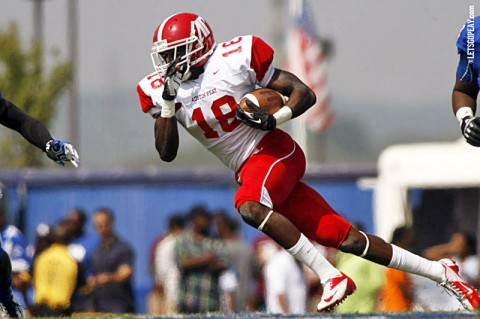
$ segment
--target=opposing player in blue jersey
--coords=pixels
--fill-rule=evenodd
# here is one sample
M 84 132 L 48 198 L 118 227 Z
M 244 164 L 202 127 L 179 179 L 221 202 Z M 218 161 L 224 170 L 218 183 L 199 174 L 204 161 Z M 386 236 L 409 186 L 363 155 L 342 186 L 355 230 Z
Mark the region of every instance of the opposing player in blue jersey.
M 457 42 L 457 47 L 459 55 L 459 61 L 456 74 L 456 80 L 452 95 L 452 103 L 453 111 L 460 124 L 462 133 L 466 141 L 473 146 L 480 146 L 480 117 L 475 116 L 476 110 L 476 102 L 480 85 L 480 16 L 469 18 L 460 33 Z
M 46 127 L 40 122 L 22 111 L 11 102 L 3 98 L 0 91 L 0 124 L 18 132 L 29 142 L 45 152 L 50 159 L 63 166 L 65 162 L 71 162 L 74 166 L 78 167 L 79 157 L 77 151 L 70 143 L 58 140 L 54 140 Z M 10 259 L 7 253 L 0 246 L 0 308 L 7 313 L 9 317 L 16 318 L 20 318 L 24 316 L 21 308 L 12 293 L 11 284 L 12 279 L 11 274 L 12 268 Z

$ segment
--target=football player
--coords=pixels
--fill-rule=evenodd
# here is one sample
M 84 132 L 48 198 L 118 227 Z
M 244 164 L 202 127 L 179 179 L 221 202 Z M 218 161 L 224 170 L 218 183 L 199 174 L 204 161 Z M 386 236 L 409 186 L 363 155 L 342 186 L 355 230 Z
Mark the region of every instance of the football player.
M 239 187 L 233 202 L 245 222 L 268 235 L 291 254 L 314 271 L 321 279 L 324 288 L 322 297 L 317 306 L 318 312 L 331 310 L 355 290 L 355 284 L 350 278 L 331 265 L 313 245 L 309 238 L 325 246 L 334 247 L 386 266 L 427 277 L 439 283 L 452 292 L 466 309 L 473 310 L 480 306 L 479 297 L 475 289 L 460 278 L 457 266 L 450 260 L 431 261 L 388 243 L 376 236 L 359 231 L 332 209 L 319 193 L 301 181 L 305 171 L 306 161 L 302 150 L 289 135 L 277 127 L 287 121 L 299 116 L 315 103 L 316 97 L 312 90 L 291 73 L 273 66 L 273 49 L 260 38 L 252 35 L 239 36 L 228 41 L 216 44 L 211 28 L 201 16 L 189 13 L 179 13 L 166 18 L 155 30 L 151 55 L 155 71 L 140 81 L 137 90 L 143 112 L 150 114 L 154 119 L 155 146 L 162 160 L 169 162 L 175 159 L 179 145 L 178 122 L 184 128 L 235 173 Z M 271 88 L 288 97 L 286 105 L 272 115 L 250 102 L 251 112 L 246 112 L 236 105 L 246 93 L 254 90 L 257 86 Z
M 460 123 L 461 131 L 466 141 L 473 146 L 480 146 L 480 118 L 473 115 L 476 113 L 476 100 L 478 95 L 480 84 L 480 16 L 469 19 L 462 29 L 456 43 L 459 56 L 459 60 L 456 73 L 456 80 L 452 95 L 452 105 L 454 114 Z
M 18 107 L 8 100 L 3 98 L 0 91 L 0 124 L 18 132 L 29 142 L 37 147 L 46 153 L 48 157 L 60 165 L 64 165 L 64 162 L 71 162 L 74 166 L 78 166 L 79 157 L 77 151 L 70 143 L 58 140 L 54 140 L 48 130 L 42 123 L 23 112 Z M 12 293 L 11 283 L 12 279 L 11 274 L 12 268 L 10 259 L 7 253 L 1 247 L 1 239 L 0 242 L 0 307 L 7 313 L 9 317 L 16 318 L 23 317 L 23 313 L 21 308 Z

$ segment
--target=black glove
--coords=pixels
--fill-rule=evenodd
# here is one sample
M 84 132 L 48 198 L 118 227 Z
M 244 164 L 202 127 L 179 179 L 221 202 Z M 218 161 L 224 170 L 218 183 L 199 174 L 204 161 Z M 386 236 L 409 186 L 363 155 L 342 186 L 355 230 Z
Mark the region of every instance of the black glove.
M 241 120 L 247 125 L 254 128 L 264 130 L 273 130 L 276 126 L 276 121 L 275 117 L 259 107 L 251 101 L 247 99 L 246 104 L 251 111 L 252 112 L 244 111 L 237 103 L 236 112 L 236 117 Z
M 162 94 L 162 98 L 167 101 L 172 101 L 176 98 L 178 90 L 182 82 L 182 80 L 185 70 L 185 68 L 178 69 L 178 64 L 181 59 L 181 55 L 173 61 L 169 65 L 165 74 L 164 89 Z
M 472 117 L 468 116 L 462 119 L 461 127 L 462 133 L 465 138 L 466 141 L 470 144 L 477 147 L 480 146 L 480 118 L 478 117 Z

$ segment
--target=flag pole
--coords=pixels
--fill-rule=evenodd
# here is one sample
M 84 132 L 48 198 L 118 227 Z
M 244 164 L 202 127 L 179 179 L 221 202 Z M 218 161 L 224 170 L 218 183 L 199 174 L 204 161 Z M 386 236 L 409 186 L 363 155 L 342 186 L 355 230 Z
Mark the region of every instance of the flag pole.
M 308 163 L 309 154 L 308 139 L 307 128 L 306 128 L 304 116 L 300 116 L 300 117 L 291 122 L 292 136 L 294 139 L 300 146 L 303 150 Z M 289 29 L 288 33 L 289 37 L 294 37 L 295 27 L 295 21 L 300 15 L 303 9 L 303 0 L 294 0 L 289 2 L 289 21 L 290 19 Z M 291 65 L 294 74 L 299 74 L 304 72 L 300 70 L 295 70 L 299 67 L 296 65 Z M 298 52 L 298 57 L 300 57 L 302 53 Z M 291 39 L 286 44 L 292 43 Z M 290 63 L 295 63 L 295 61 L 290 61 Z
M 316 148 L 322 148 L 321 152 L 325 152 L 326 143 L 323 133 L 333 121 L 333 113 L 330 109 L 329 104 L 330 97 L 327 78 L 326 61 L 326 57 L 324 54 L 324 43 L 320 38 L 317 32 L 312 13 L 308 5 L 308 0 L 292 0 L 289 7 L 290 23 L 287 33 L 287 38 L 285 51 L 287 55 L 285 65 L 285 69 L 296 75 L 314 91 L 317 97 L 316 102 L 313 106 L 297 119 L 290 122 L 292 136 L 303 149 L 308 161 L 317 162 L 322 161 L 322 157 L 318 156 L 319 150 Z M 321 133 L 323 140 L 319 139 Z

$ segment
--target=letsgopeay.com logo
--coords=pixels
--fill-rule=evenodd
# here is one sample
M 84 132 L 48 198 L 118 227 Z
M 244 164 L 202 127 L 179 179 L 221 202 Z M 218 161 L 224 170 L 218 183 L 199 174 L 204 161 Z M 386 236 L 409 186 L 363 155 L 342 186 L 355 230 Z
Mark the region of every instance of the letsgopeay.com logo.
M 474 5 L 470 5 L 469 8 L 469 19 L 468 19 L 466 24 L 467 32 L 467 59 L 471 65 L 474 61 L 475 42 L 474 31 L 475 28 L 474 21 L 475 14 Z

